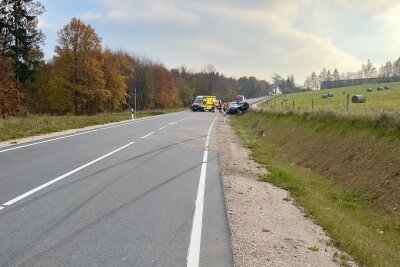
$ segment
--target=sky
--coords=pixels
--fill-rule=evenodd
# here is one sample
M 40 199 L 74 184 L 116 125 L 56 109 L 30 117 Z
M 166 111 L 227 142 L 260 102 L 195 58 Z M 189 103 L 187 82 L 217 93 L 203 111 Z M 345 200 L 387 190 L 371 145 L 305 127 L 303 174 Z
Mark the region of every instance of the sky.
M 301 84 L 307 75 L 314 71 L 318 74 L 324 66 L 332 71 L 335 67 L 341 72 L 360 70 L 369 58 L 376 67 L 400 57 L 400 1 L 396 0 L 223 0 L 50 0 L 39 0 L 47 10 L 39 19 L 39 26 L 46 35 L 46 43 L 43 48 L 46 60 L 55 56 L 54 49 L 57 43 L 57 32 L 74 17 L 78 17 L 85 23 L 91 25 L 102 39 L 103 46 L 116 50 L 122 49 L 139 56 L 144 56 L 163 64 L 168 68 L 177 68 L 183 65 L 189 70 L 198 71 L 206 69 L 208 65 L 213 65 L 217 71 L 229 77 L 255 76 L 259 79 L 269 80 L 276 73 L 284 77 L 293 73 L 297 84 Z

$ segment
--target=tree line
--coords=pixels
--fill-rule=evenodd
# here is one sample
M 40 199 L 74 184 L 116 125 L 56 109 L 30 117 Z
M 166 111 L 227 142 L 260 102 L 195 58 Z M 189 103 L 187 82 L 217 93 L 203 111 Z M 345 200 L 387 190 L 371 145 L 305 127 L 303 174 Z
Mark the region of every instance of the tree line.
M 136 93 L 137 110 L 150 109 L 163 109 L 177 107 L 188 107 L 196 95 L 215 95 L 223 101 L 232 101 L 237 94 L 242 94 L 249 98 L 267 94 L 270 85 L 267 81 L 259 80 L 254 77 L 243 77 L 239 79 L 224 76 L 211 65 L 199 72 L 190 71 L 184 66 L 174 69 L 168 69 L 161 63 L 120 50 L 115 51 L 104 46 L 102 40 L 93 27 L 76 18 L 72 18 L 70 22 L 59 30 L 55 54 L 51 61 L 45 61 L 41 47 L 44 43 L 45 36 L 38 27 L 38 17 L 45 12 L 45 8 L 39 1 L 29 0 L 1 0 L 0 7 L 0 117 L 27 113 L 60 115 L 71 114 L 79 115 L 123 111 L 134 106 L 134 98 Z
M 389 61 L 382 65 L 378 68 L 374 66 L 372 62 L 368 59 L 366 64 L 362 64 L 361 69 L 354 72 L 344 72 L 340 73 L 336 67 L 332 72 L 324 67 L 318 75 L 315 71 L 311 73 L 311 75 L 306 77 L 304 84 L 304 87 L 310 90 L 329 89 L 329 88 L 342 87 L 371 83 L 394 82 L 400 81 L 400 56 L 397 60 Z

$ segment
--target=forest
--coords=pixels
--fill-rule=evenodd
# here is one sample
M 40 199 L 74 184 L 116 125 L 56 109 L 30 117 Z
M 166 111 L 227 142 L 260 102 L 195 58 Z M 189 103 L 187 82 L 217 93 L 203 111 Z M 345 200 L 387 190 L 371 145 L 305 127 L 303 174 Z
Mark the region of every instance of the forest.
M 128 51 L 109 49 L 92 26 L 75 17 L 70 19 L 70 22 L 59 29 L 53 58 L 45 60 L 42 48 L 46 39 L 38 24 L 40 16 L 47 10 L 39 1 L 29 0 L 1 0 L 0 8 L 0 118 L 11 116 L 31 114 L 62 115 L 90 115 L 108 112 L 118 112 L 134 108 L 138 110 L 164 109 L 188 107 L 196 95 L 215 95 L 223 101 L 232 101 L 237 94 L 244 95 L 249 98 L 272 94 L 282 94 L 369 83 L 398 81 L 400 77 L 400 59 L 389 61 L 377 69 L 370 60 L 355 72 L 340 73 L 336 67 L 332 72 L 324 67 L 318 75 L 315 71 L 305 78 L 304 86 L 298 86 L 293 75 L 288 75 L 286 79 L 282 76 L 275 73 L 271 78 L 271 82 L 253 77 L 227 77 L 210 64 L 200 71 L 194 71 L 185 65 L 169 69 L 161 62 L 154 61 L 150 58 L 136 55 Z
M 217 71 L 213 65 L 209 65 L 199 72 L 190 71 L 184 66 L 168 70 L 162 63 L 121 50 L 112 50 L 102 43 L 102 39 L 93 27 L 78 18 L 72 18 L 68 24 L 59 29 L 55 55 L 51 60 L 45 60 L 41 47 L 46 38 L 38 26 L 38 17 L 45 12 L 45 8 L 39 1 L 25 0 L 4 0 L 0 4 L 0 118 L 24 114 L 77 115 L 89 115 L 107 112 L 117 112 L 133 108 L 136 91 L 137 110 L 162 109 L 188 107 L 196 95 L 215 95 L 223 101 L 230 101 L 238 94 L 242 94 L 249 98 L 267 94 L 271 84 L 264 80 L 259 80 L 254 77 L 244 77 L 237 79 L 233 77 L 227 77 Z

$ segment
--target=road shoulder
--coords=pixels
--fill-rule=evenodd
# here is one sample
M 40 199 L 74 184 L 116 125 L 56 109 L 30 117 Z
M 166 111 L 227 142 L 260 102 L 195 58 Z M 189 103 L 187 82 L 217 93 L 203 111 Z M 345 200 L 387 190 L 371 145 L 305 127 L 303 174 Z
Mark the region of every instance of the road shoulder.
M 245 148 L 229 124 L 229 119 L 225 124 L 221 119 L 218 124 L 218 143 L 221 173 L 222 173 L 226 207 L 231 237 L 234 262 L 234 266 L 340 266 L 340 257 L 341 253 L 338 249 L 331 245 L 331 241 L 322 228 L 314 223 L 310 218 L 306 218 L 299 207 L 295 206 L 287 191 L 274 186 L 268 183 L 258 181 L 258 178 L 266 174 L 267 170 L 252 160 L 249 150 Z

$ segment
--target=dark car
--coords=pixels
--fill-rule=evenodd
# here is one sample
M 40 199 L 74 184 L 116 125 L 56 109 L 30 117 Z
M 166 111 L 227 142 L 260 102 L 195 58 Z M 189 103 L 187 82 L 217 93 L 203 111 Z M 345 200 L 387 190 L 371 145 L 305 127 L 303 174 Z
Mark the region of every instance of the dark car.
M 246 102 L 245 102 L 242 104 L 238 104 L 235 102 L 231 102 L 227 111 L 227 114 L 237 114 L 240 110 L 243 114 L 244 113 L 248 110 L 249 106 L 250 105 Z

